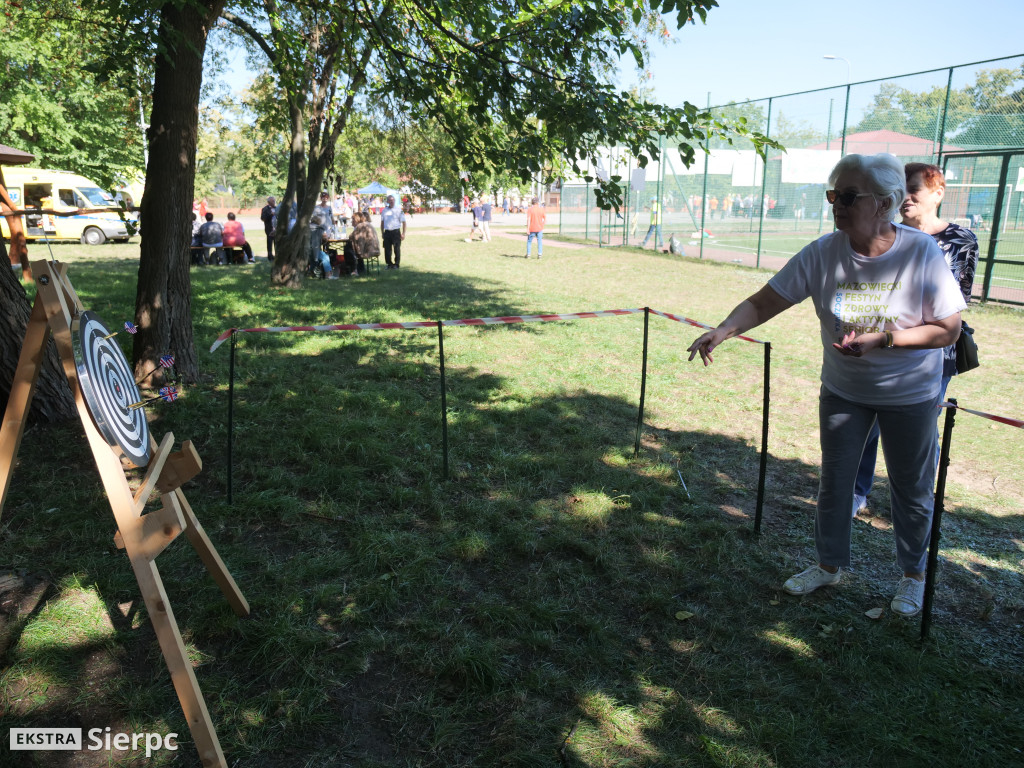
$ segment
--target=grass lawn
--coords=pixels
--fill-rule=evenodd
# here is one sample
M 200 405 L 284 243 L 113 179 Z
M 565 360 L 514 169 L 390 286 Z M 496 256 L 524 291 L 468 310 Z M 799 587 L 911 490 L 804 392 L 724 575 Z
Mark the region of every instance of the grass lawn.
M 236 358 L 233 505 L 227 504 L 225 455 L 229 348 L 208 349 L 225 328 L 421 320 L 651 307 L 715 324 L 770 273 L 654 254 L 547 243 L 543 261 L 522 259 L 524 243 L 498 233 L 491 244 L 464 243 L 465 227 L 430 229 L 413 221 L 400 270 L 368 279 L 314 282 L 297 292 L 269 287 L 269 265 L 192 270 L 194 327 L 204 379 L 175 403 L 150 407 L 151 431 L 194 441 L 205 470 L 183 490 L 253 608 L 252 618 L 237 620 L 184 538 L 157 560 L 229 765 L 243 768 L 449 766 L 1008 766 L 1024 762 L 1024 431 L 960 412 L 953 439 L 940 574 L 930 639 L 920 642 L 918 621 L 897 619 L 887 608 L 898 577 L 881 461 L 868 519 L 854 523 L 854 567 L 839 586 L 799 599 L 781 593 L 781 582 L 810 562 L 818 464 L 816 401 L 821 350 L 813 308 L 802 304 L 752 333 L 773 343 L 768 476 L 763 535 L 752 537 L 761 425 L 762 347 L 736 340 L 723 345 L 710 369 L 684 360 L 698 329 L 651 316 L 645 420 L 640 456 L 634 457 L 643 332 L 643 316 L 444 329 L 451 479 L 442 481 L 440 397 L 436 329 L 239 335 Z M 195 766 L 199 763 L 127 559 L 113 544 L 113 518 L 79 424 L 27 429 L 0 529 L 0 575 L 19 585 L 2 605 L 0 715 L 9 727 L 75 727 L 180 734 L 178 752 L 0 752 L 0 766 Z M 967 408 L 1021 419 L 1023 314 L 1003 307 L 971 307 L 983 367 L 953 381 L 948 392 Z M 55 246 L 86 306 L 115 328 L 132 316 L 138 245 Z

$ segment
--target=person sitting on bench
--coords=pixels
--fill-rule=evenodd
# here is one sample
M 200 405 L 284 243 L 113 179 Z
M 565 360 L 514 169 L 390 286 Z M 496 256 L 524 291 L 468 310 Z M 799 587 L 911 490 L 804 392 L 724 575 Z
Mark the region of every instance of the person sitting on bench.
M 200 237 L 201 243 L 205 250 L 205 260 L 207 264 L 212 263 L 218 264 L 222 263 L 223 234 L 223 226 L 214 221 L 214 216 L 210 211 L 205 214 L 205 222 L 200 228 Z M 213 261 L 211 262 L 210 250 L 213 250 Z
M 244 228 L 241 222 L 236 220 L 236 216 L 232 211 L 227 214 L 228 220 L 223 227 L 223 245 L 225 249 L 235 249 L 240 248 L 244 255 L 244 261 L 250 263 L 255 263 L 253 252 L 245 237 Z
M 201 226 L 196 213 L 192 213 L 192 233 L 190 247 L 191 262 L 200 266 L 205 266 L 205 250 L 203 247 L 200 232 Z

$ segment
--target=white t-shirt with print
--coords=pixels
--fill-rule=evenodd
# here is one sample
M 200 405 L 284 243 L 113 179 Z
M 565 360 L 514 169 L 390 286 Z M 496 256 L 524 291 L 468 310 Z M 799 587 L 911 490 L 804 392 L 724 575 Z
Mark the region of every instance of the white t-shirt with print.
M 858 358 L 841 354 L 831 346 L 851 331 L 862 333 L 908 329 L 951 316 L 966 306 L 957 284 L 932 236 L 903 225 L 896 225 L 896 238 L 891 248 L 882 255 L 868 258 L 854 252 L 845 233 L 837 231 L 806 246 L 768 282 L 783 299 L 795 303 L 811 297 L 819 319 L 821 340 L 824 348 L 821 380 L 824 386 L 844 399 L 869 405 L 901 405 L 923 402 L 938 395 L 942 368 L 942 350 L 875 349 Z

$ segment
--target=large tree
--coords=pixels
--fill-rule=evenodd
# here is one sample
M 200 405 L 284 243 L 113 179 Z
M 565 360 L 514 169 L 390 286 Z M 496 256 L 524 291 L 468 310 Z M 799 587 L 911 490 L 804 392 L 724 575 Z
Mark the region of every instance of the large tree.
M 195 380 L 199 372 L 193 337 L 189 253 L 191 238 L 191 219 L 203 60 L 209 30 L 223 8 L 223 0 L 189 0 L 163 3 L 160 8 L 153 88 L 153 107 L 147 134 L 149 154 L 145 189 L 142 201 L 142 232 L 135 318 L 140 331 L 134 335 L 133 357 L 138 375 L 157 369 L 159 357 L 169 351 L 175 356 L 176 369 L 187 383 Z
M 716 0 L 613 0 L 593 5 L 561 0 L 501 0 L 485 4 L 389 0 L 375 6 L 359 0 L 330 4 L 279 3 L 275 0 L 255 1 L 224 17 L 250 37 L 267 58 L 288 106 L 290 135 L 288 181 L 282 205 L 296 207 L 297 225 L 287 232 L 288 216 L 279 216 L 274 282 L 284 285 L 299 285 L 304 270 L 309 219 L 337 142 L 356 105 L 382 104 L 415 120 L 431 120 L 451 137 L 465 169 L 490 177 L 498 168 L 513 171 L 523 182 L 553 166 L 557 157 L 573 163 L 592 157 L 602 145 L 623 144 L 636 156 L 658 157 L 660 135 L 678 138 L 683 158 L 692 159 L 695 146 L 724 127 L 690 103 L 673 108 L 655 104 L 615 87 L 613 74 L 623 56 L 642 64 L 647 56 L 644 32 L 650 30 L 657 14 L 676 12 L 679 27 L 695 15 L 703 19 Z M 598 195 L 603 201 L 620 198 L 614 178 Z

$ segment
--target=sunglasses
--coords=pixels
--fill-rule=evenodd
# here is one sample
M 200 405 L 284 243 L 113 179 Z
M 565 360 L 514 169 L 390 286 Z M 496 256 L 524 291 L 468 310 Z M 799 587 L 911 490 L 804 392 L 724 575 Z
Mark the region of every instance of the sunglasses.
M 834 204 L 838 201 L 845 207 L 850 207 L 855 204 L 856 200 L 862 197 L 873 196 L 869 193 L 863 193 L 849 192 L 839 193 L 837 190 L 833 189 L 825 192 L 826 199 L 829 204 Z

